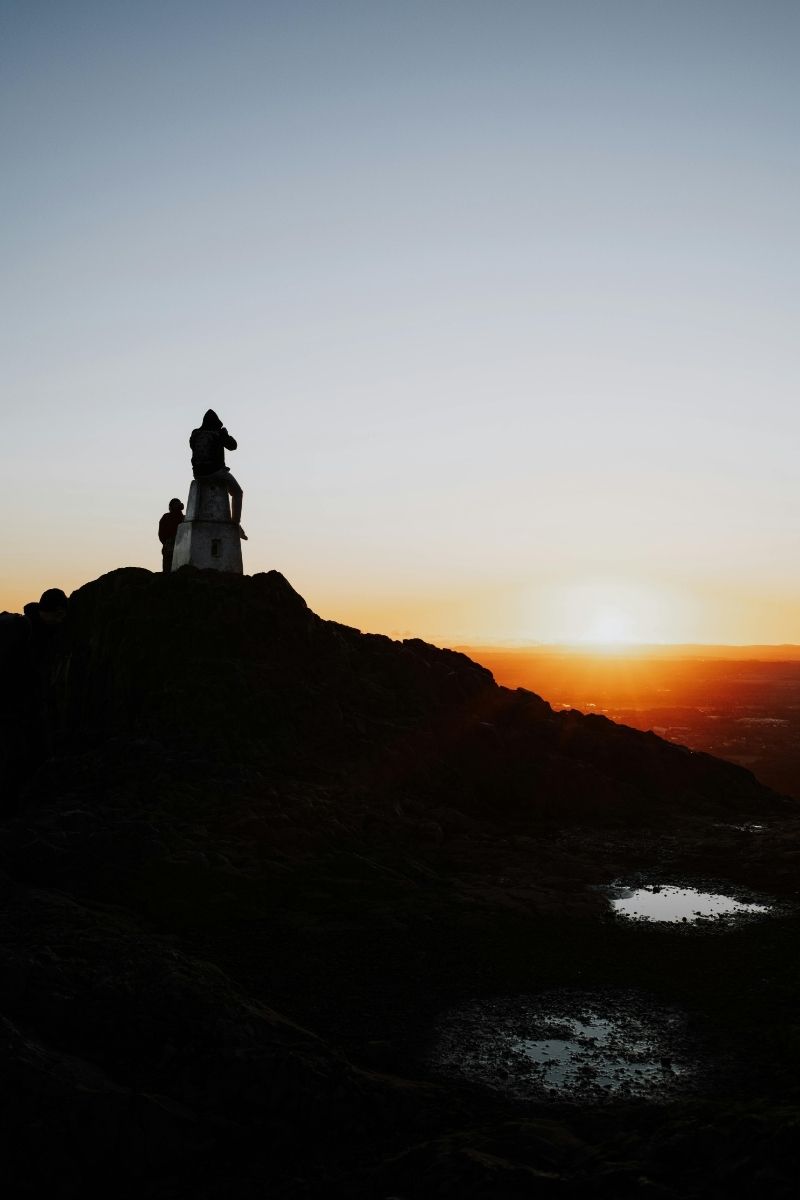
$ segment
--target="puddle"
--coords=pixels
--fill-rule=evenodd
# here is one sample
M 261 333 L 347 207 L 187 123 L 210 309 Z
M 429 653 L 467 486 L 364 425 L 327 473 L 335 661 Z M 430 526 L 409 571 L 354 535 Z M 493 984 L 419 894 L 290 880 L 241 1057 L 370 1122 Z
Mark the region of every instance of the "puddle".
M 713 827 L 717 829 L 722 829 L 751 834 L 759 834 L 765 832 L 768 828 L 765 824 L 749 822 L 741 823 L 714 822 Z
M 629 919 L 642 921 L 695 923 L 703 920 L 752 915 L 763 915 L 769 912 L 769 906 L 765 904 L 740 901 L 728 896 L 684 887 L 651 885 L 634 888 L 613 887 L 610 891 L 612 911 Z
M 684 1018 L 673 1011 L 654 1007 L 633 994 L 550 993 L 537 997 L 518 997 L 476 1002 L 443 1015 L 436 1029 L 429 1062 L 437 1073 L 493 1088 L 521 1100 L 586 1103 L 641 1098 L 664 1099 L 686 1090 L 694 1069 L 685 1051 Z

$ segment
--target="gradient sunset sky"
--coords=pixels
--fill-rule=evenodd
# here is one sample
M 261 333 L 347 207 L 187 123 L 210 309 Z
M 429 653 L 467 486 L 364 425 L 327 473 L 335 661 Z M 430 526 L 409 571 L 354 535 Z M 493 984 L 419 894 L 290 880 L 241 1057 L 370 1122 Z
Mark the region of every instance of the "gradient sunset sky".
M 425 0 L 226 0 L 3 0 L 1 4 L 3 546 L 0 607 L 15 611 L 49 585 L 71 590 L 118 565 L 160 567 L 156 525 L 170 497 L 189 492 L 189 432 L 212 405 L 242 446 L 227 459 L 244 488 L 245 570 L 280 569 L 320 615 L 372 630 L 448 643 L 626 638 L 645 641 L 800 642 L 798 149 L 800 5 L 792 0 Z

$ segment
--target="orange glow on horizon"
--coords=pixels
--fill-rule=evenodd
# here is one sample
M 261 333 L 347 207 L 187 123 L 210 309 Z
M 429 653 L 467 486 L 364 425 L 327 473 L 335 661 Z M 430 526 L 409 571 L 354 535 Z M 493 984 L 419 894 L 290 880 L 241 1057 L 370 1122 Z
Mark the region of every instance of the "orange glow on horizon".
M 386 569 L 367 579 L 357 571 L 333 573 L 325 563 L 311 568 L 297 555 L 287 561 L 259 562 L 257 551 L 247 548 L 245 566 L 248 575 L 277 568 L 320 617 L 398 639 L 417 637 L 439 645 L 508 647 L 547 646 L 569 647 L 605 655 L 636 655 L 642 647 L 681 645 L 739 646 L 800 644 L 800 599 L 791 594 L 778 595 L 749 593 L 733 581 L 715 586 L 693 586 L 689 581 L 666 584 L 657 579 L 577 577 L 505 584 L 480 578 L 446 578 L 431 564 L 417 567 L 417 578 L 406 577 L 402 589 L 386 578 Z M 69 593 L 119 565 L 134 565 L 156 570 L 154 548 L 142 545 L 138 563 L 115 563 L 113 546 L 102 547 L 104 559 L 82 565 L 66 553 L 44 565 L 29 558 L 0 583 L 0 609 L 19 612 L 28 601 L 37 600 L 44 589 L 57 586 Z

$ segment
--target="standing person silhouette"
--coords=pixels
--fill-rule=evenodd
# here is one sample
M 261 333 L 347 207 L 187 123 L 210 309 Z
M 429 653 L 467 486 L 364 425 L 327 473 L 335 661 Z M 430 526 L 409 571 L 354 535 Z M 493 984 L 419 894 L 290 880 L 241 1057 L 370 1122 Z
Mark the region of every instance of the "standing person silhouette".
M 179 524 L 184 520 L 183 510 L 184 506 L 181 500 L 176 497 L 169 501 L 168 512 L 164 513 L 160 519 L 158 529 L 158 535 L 162 548 L 162 571 L 168 574 L 171 570 L 175 539 Z
M 248 541 L 246 534 L 240 525 L 243 494 L 242 489 L 225 464 L 224 453 L 225 449 L 233 451 L 237 448 L 237 442 L 228 432 L 215 412 L 209 409 L 205 414 L 200 428 L 193 430 L 189 442 L 192 453 L 192 465 L 194 478 L 202 483 L 218 483 L 224 485 L 231 497 L 232 523 L 237 526 L 240 538 Z

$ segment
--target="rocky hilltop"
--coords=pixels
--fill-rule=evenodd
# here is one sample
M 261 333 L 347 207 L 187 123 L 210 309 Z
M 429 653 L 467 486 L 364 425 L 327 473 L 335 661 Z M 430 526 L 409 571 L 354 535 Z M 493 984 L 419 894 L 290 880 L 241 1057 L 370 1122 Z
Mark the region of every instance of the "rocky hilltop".
M 760 1048 L 763 1081 L 754 1088 L 748 1063 L 733 1071 L 739 1091 L 732 1102 L 711 1090 L 693 1101 L 652 1111 L 526 1109 L 434 1078 L 425 1066 L 425 1041 L 436 1014 L 463 997 L 584 984 L 635 987 L 694 1008 L 699 1024 L 754 1038 L 757 1018 L 741 972 L 771 970 L 784 1002 L 794 981 L 764 964 L 775 941 L 796 936 L 790 913 L 767 939 L 741 933 L 734 964 L 729 943 L 659 934 L 652 947 L 613 923 L 599 885 L 630 871 L 713 878 L 792 895 L 797 860 L 794 804 L 763 787 L 745 770 L 593 716 L 555 712 L 536 694 L 498 688 L 489 672 L 463 655 L 413 640 L 398 642 L 319 619 L 277 571 L 246 578 L 185 569 L 170 577 L 128 567 L 76 591 L 46 693 L 51 752 L 2 826 L 0 950 L 5 1162 L 17 1195 L 85 1196 L 89 1188 L 147 1197 L 364 1196 L 729 1196 L 754 1184 L 793 1116 L 785 1043 Z M 717 1150 L 694 1175 L 680 1165 L 706 1127 L 710 1145 L 732 1144 L 752 1102 L 760 1113 L 747 1166 L 732 1183 Z M 743 840 L 740 829 L 754 822 L 770 826 L 764 838 Z

